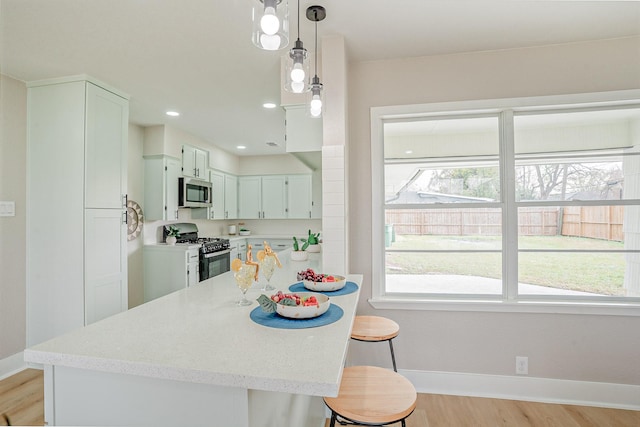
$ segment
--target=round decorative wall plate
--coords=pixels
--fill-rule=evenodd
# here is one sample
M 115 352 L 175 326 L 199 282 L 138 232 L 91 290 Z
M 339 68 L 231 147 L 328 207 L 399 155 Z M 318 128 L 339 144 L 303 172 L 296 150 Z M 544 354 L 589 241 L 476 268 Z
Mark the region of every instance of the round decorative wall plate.
M 143 218 L 143 213 L 141 208 L 138 203 L 132 200 L 128 200 L 127 205 L 128 228 L 127 233 L 127 240 L 130 241 L 136 239 L 140 234 L 142 230 Z

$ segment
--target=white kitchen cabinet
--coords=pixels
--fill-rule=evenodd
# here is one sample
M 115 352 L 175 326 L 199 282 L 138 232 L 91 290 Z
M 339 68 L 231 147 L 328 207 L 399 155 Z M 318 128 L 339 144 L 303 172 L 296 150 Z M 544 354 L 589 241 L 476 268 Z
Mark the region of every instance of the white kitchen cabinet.
M 158 156 L 144 156 L 144 163 L 145 167 L 144 174 L 145 185 L 144 206 L 143 206 L 145 219 L 150 220 L 173 220 L 178 219 L 178 179 L 181 174 L 181 163 L 179 159 L 167 156 L 160 155 Z
M 261 177 L 257 176 L 242 176 L 238 178 L 238 216 L 242 219 L 262 219 L 262 207 L 261 196 L 262 192 L 261 187 Z
M 262 219 L 283 219 L 287 218 L 287 207 L 286 202 L 287 198 L 286 185 L 286 177 L 278 175 L 268 175 L 262 177 Z
M 289 175 L 287 178 L 287 195 L 288 217 L 290 219 L 308 219 L 312 218 L 312 184 L 311 175 Z
M 202 180 L 209 180 L 208 173 L 207 163 L 208 165 L 207 151 L 194 147 L 186 145 L 183 145 L 182 150 L 182 175 L 186 177 L 191 177 L 198 178 Z
M 85 316 L 87 324 L 95 322 L 126 309 L 128 299 L 126 283 L 122 283 L 126 276 L 126 270 L 127 252 L 126 239 L 121 238 L 122 215 L 118 209 L 85 209 Z
M 31 346 L 116 313 L 127 309 L 126 204 L 126 154 L 128 126 L 128 100 L 126 96 L 102 83 L 83 76 L 28 83 L 27 127 L 28 131 L 28 172 L 29 191 L 27 195 L 27 285 L 27 345 Z
M 212 170 L 210 173 L 210 181 L 212 184 L 212 206 L 209 210 L 209 214 L 208 219 L 237 219 L 237 186 L 238 180 L 236 176 L 226 174 L 222 172 Z
M 230 241 L 230 260 L 229 258 L 230 264 L 235 259 L 239 259 L 245 262 L 246 258 L 247 244 L 247 239 L 234 239 Z M 231 268 L 231 264 L 229 267 Z
M 199 250 L 197 245 L 176 245 L 172 246 L 160 244 L 158 245 L 146 245 L 143 249 L 144 281 L 144 303 L 184 288 L 199 284 Z
M 121 97 L 90 83 L 86 87 L 86 100 L 85 166 L 85 208 L 99 208 L 120 209 L 127 204 L 122 198 L 126 194 L 127 160 L 126 142 L 128 131 L 128 102 Z
M 287 197 L 286 188 L 286 176 L 282 175 L 267 175 L 265 176 L 243 176 L 238 178 L 238 216 L 242 219 L 287 219 L 287 210 L 286 201 Z
M 247 239 L 247 243 L 252 245 L 252 249 L 256 252 L 260 250 L 264 249 L 264 241 L 266 241 L 271 247 L 274 252 L 279 252 L 292 247 L 292 240 L 286 239 L 259 239 L 255 238 L 253 239 Z
M 225 174 L 224 179 L 225 184 L 224 187 L 225 213 L 225 219 L 238 219 L 238 180 L 237 176 Z
M 208 219 L 214 220 L 219 219 L 225 219 L 225 174 L 217 171 L 210 171 L 210 181 L 212 184 L 212 205 L 209 209 L 209 214 Z
M 322 129 L 323 123 L 322 119 L 308 117 L 306 113 L 306 106 L 302 105 L 286 106 L 286 132 L 285 139 L 287 152 L 298 152 L 321 151 L 323 142 L 323 134 Z

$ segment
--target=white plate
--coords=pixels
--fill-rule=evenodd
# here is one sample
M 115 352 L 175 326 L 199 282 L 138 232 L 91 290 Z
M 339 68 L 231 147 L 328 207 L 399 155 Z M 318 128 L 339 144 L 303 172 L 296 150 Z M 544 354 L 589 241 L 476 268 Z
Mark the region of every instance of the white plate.
M 329 297 L 325 295 L 316 293 L 306 292 L 296 292 L 296 294 L 303 298 L 313 295 L 315 296 L 319 304 L 318 306 L 289 306 L 278 303 L 276 305 L 276 312 L 283 317 L 294 319 L 305 319 L 317 317 L 325 313 L 328 309 L 330 305 Z
M 334 291 L 342 289 L 346 284 L 346 280 L 344 276 L 334 275 L 332 276 L 337 280 L 333 282 L 318 282 L 303 280 L 303 284 L 305 288 L 309 290 L 318 292 L 323 291 Z

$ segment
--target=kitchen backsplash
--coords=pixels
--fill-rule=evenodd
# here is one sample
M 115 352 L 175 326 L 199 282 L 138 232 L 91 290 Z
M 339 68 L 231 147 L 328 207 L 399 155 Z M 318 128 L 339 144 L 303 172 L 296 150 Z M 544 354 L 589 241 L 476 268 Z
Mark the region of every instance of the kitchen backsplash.
M 309 228 L 315 233 L 322 230 L 322 219 L 316 219 L 302 220 L 298 219 L 290 220 L 286 219 L 274 220 L 192 220 L 187 209 L 181 209 L 179 213 L 179 219 L 176 221 L 149 221 L 144 223 L 144 244 L 150 244 L 159 243 L 162 239 L 162 226 L 174 222 L 188 222 L 195 223 L 198 228 L 198 233 L 200 237 L 217 237 L 226 236 L 229 225 L 235 224 L 237 229 L 241 227 L 239 224 L 244 223 L 243 227 L 250 230 L 252 235 L 277 235 L 285 237 L 290 237 L 294 236 L 303 237 L 307 236 Z

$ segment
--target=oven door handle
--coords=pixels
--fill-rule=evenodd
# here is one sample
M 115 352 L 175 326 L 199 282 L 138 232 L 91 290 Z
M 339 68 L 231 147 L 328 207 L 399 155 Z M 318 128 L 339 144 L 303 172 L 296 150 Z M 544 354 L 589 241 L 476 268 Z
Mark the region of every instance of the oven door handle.
M 231 249 L 226 249 L 226 250 L 203 254 L 203 258 L 211 258 L 213 257 L 227 254 L 231 252 Z

